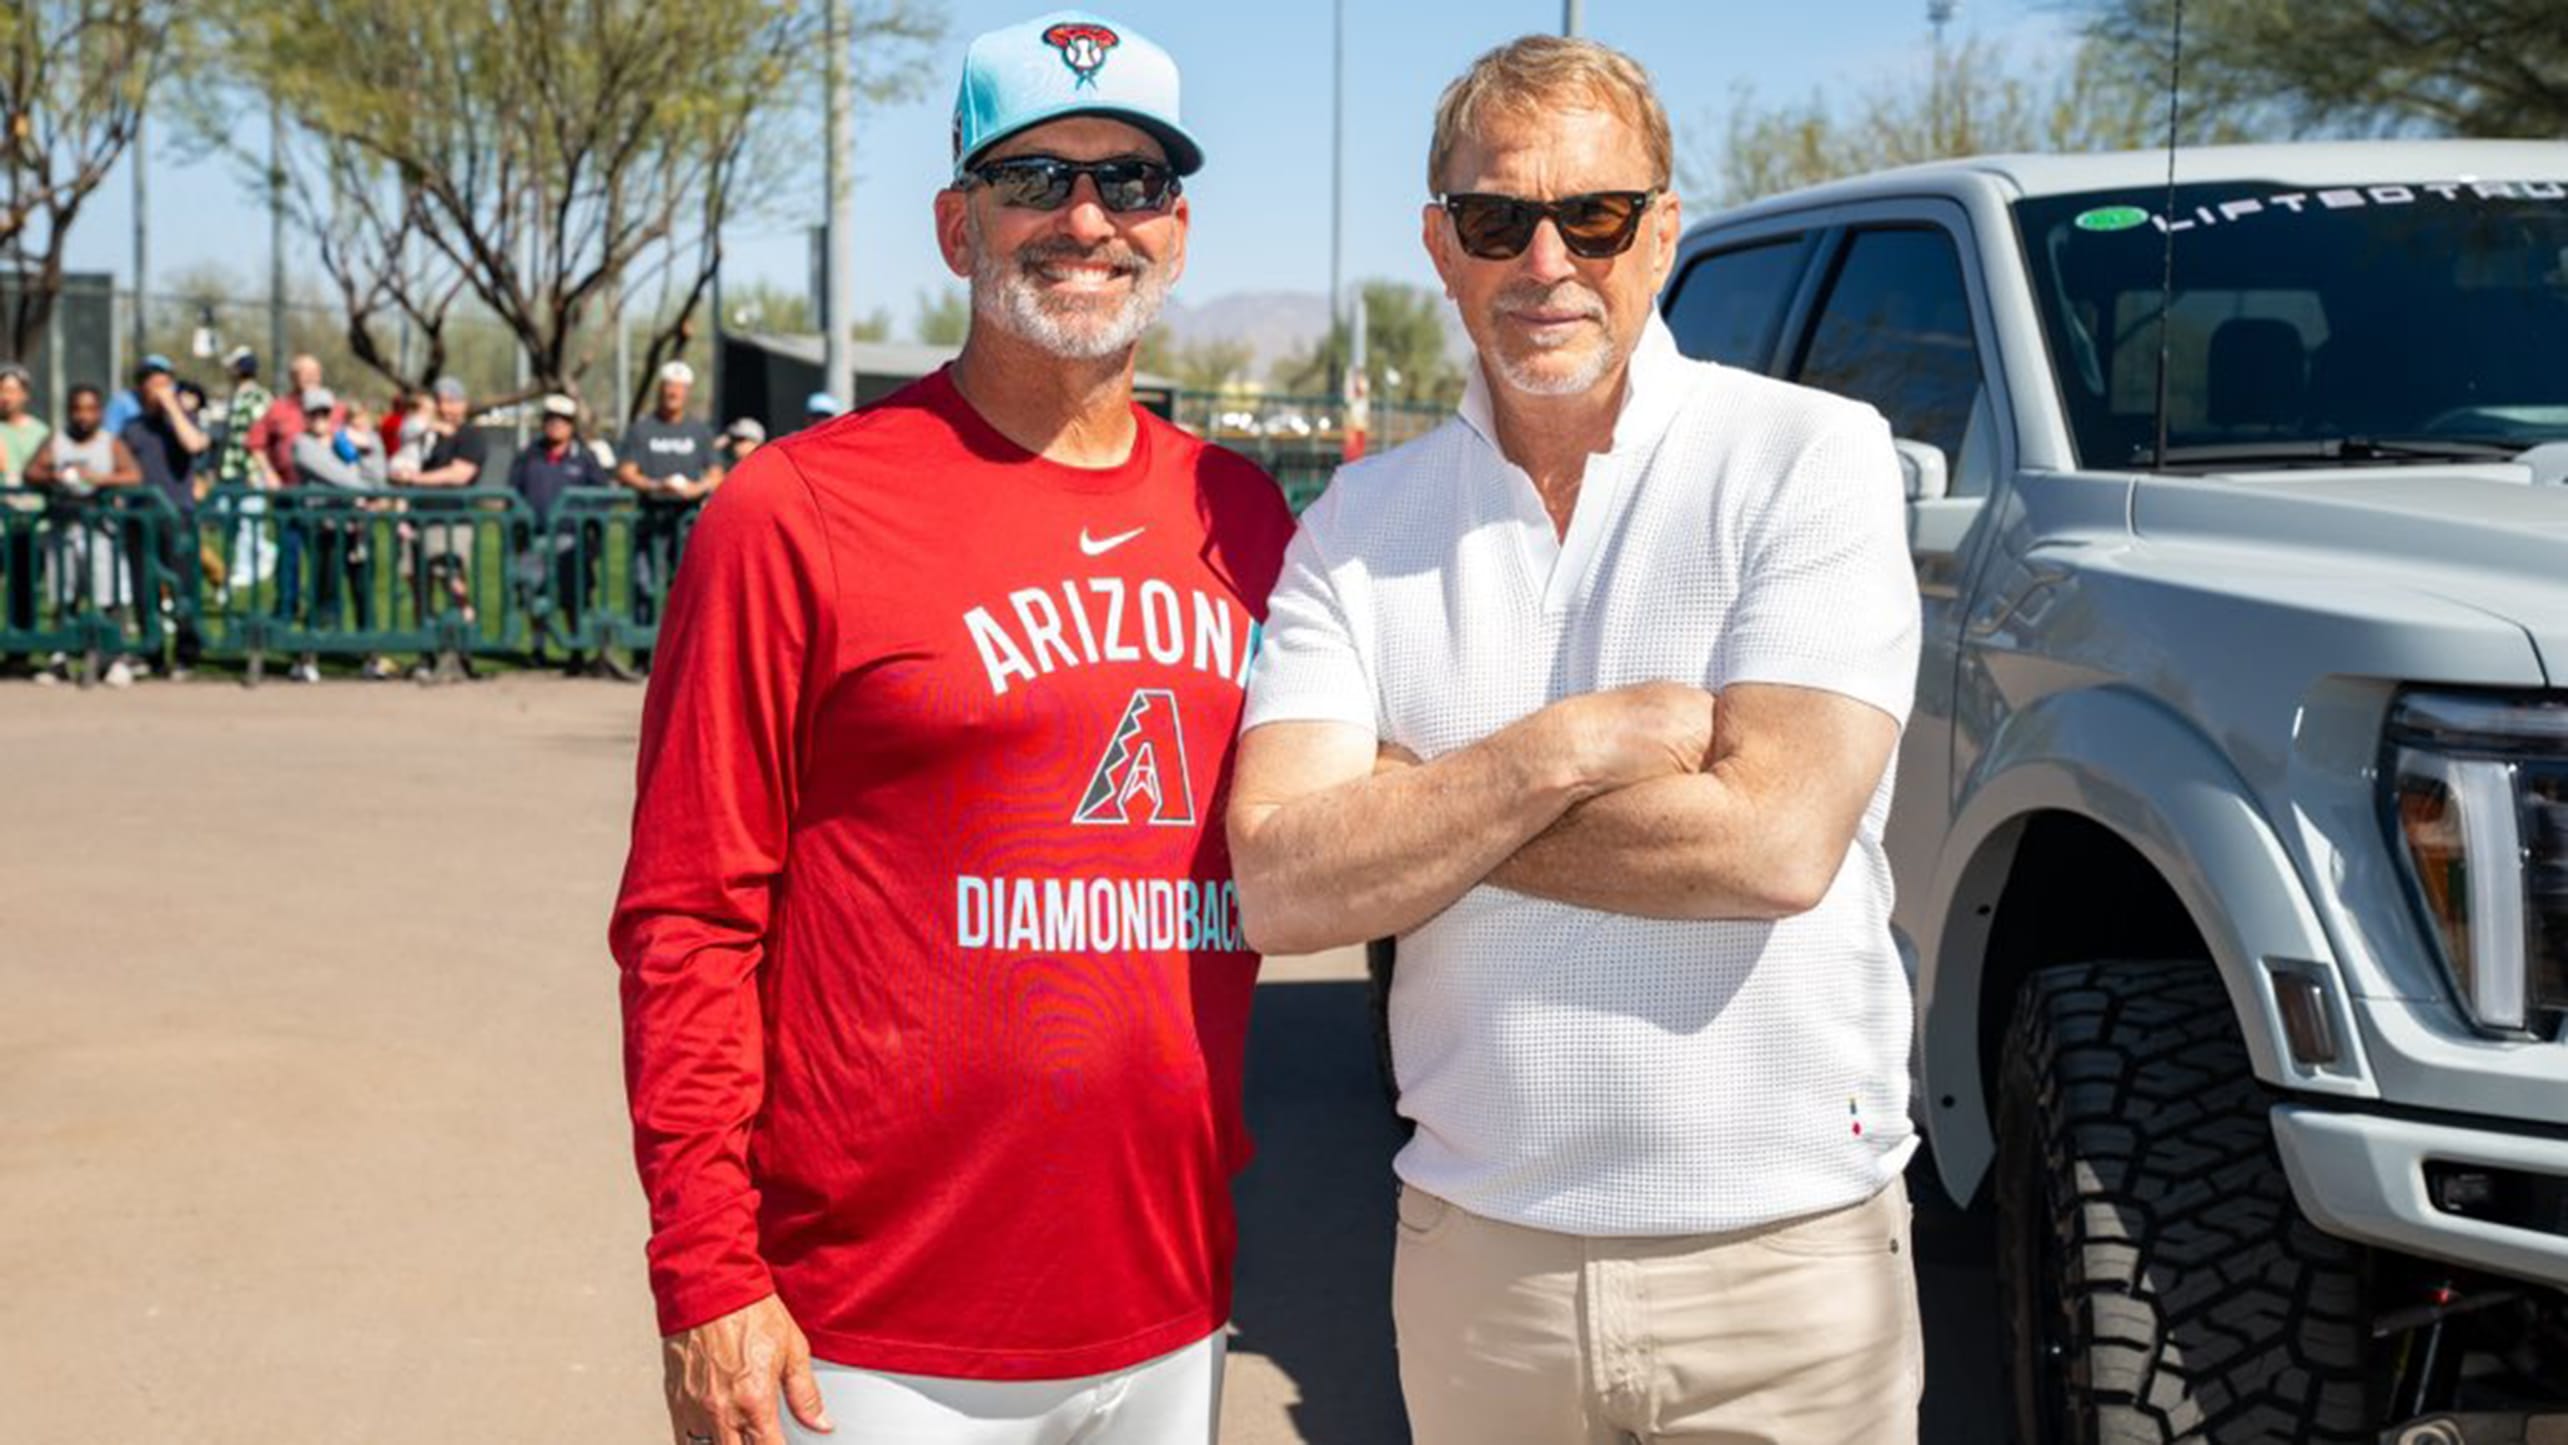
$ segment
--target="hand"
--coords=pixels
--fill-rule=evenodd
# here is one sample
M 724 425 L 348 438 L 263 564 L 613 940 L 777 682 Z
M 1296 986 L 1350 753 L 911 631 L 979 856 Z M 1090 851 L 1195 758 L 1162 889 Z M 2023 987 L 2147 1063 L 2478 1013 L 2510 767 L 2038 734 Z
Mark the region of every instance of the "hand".
M 1564 733 L 1579 775 L 1601 792 L 1656 778 L 1702 771 L 1710 744 L 1715 698 L 1700 688 L 1669 682 L 1648 682 L 1567 699 L 1547 709 Z
M 744 1308 L 664 1340 L 664 1386 L 676 1445 L 699 1445 L 708 1438 L 718 1445 L 787 1445 L 777 1406 L 780 1385 L 793 1417 L 806 1428 L 823 1434 L 833 1430 L 813 1373 L 807 1339 L 776 1296 L 771 1295 Z

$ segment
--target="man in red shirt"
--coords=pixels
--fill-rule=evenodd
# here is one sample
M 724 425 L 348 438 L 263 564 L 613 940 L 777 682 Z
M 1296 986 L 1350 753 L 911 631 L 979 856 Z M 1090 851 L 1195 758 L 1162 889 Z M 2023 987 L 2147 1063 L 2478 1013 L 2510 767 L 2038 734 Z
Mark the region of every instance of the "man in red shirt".
M 1231 1178 L 1248 1157 L 1239 1096 L 1255 960 L 1240 937 L 1222 818 L 1244 679 L 1292 521 L 1268 477 L 1137 408 L 1130 391 L 1136 345 L 1182 268 L 1189 217 L 1178 183 L 1202 158 L 1178 120 L 1176 68 L 1162 50 L 1112 21 L 1058 16 L 981 36 L 969 49 L 955 115 L 956 179 L 934 204 L 943 258 L 972 284 L 973 326 L 956 363 L 890 398 L 758 449 L 706 506 L 676 579 L 644 708 L 633 841 L 611 932 L 623 979 L 627 1069 L 673 1422 L 681 1445 L 772 1445 L 815 1439 L 1157 1445 L 1213 1439 L 1232 1276 Z

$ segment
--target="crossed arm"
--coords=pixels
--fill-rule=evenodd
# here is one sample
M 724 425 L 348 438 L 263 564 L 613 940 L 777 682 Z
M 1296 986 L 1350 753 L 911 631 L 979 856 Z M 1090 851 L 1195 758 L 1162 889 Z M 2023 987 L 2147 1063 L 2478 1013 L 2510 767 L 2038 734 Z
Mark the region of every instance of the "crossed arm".
M 1780 918 L 1815 908 L 1837 874 L 1897 739 L 1895 720 L 1871 706 L 1831 692 L 1772 684 L 1737 684 L 1714 697 L 1676 684 L 1649 684 L 1561 701 L 1481 741 L 1422 764 L 1379 746 L 1363 729 L 1335 723 L 1270 723 L 1242 740 L 1228 820 L 1243 921 L 1252 945 L 1265 952 L 1306 952 L 1409 931 L 1483 883 L 1603 911 L 1659 918 Z

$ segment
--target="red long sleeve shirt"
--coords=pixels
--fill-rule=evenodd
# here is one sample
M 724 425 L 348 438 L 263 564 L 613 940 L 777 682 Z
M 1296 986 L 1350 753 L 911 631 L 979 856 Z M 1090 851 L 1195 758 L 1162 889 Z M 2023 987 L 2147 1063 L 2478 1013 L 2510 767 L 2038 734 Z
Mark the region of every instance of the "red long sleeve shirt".
M 878 1370 L 985 1379 L 1067 1378 L 1124 1368 L 1207 1336 L 1228 1319 L 1233 1235 L 1228 1183 L 1248 1154 L 1239 1101 L 1255 959 L 1240 939 L 1221 817 L 1246 671 L 1292 521 L 1275 487 L 1255 466 L 1143 414 L 1130 461 L 1110 470 L 1067 469 L 1022 451 L 985 424 L 941 372 L 861 412 L 758 449 L 717 494 L 694 528 L 664 621 L 644 710 L 631 850 L 610 934 L 622 975 L 628 1089 L 653 1231 L 647 1252 L 662 1332 L 671 1334 L 778 1292 L 822 1359 Z

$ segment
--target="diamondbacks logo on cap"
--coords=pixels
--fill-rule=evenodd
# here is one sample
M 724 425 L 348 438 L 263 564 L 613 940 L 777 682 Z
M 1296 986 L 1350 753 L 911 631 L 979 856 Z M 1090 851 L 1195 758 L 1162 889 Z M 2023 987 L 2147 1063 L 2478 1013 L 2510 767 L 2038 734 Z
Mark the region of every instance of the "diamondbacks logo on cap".
M 1110 50 L 1121 42 L 1115 31 L 1105 25 L 1082 22 L 1066 22 L 1049 27 L 1042 36 L 1043 40 L 1061 51 L 1064 62 L 1078 77 L 1078 84 L 1093 86 L 1095 73 L 1104 63 Z
M 1184 749 L 1181 718 L 1172 690 L 1146 687 L 1133 693 L 1082 796 L 1072 821 L 1082 825 L 1146 824 L 1189 827 L 1197 821 Z

